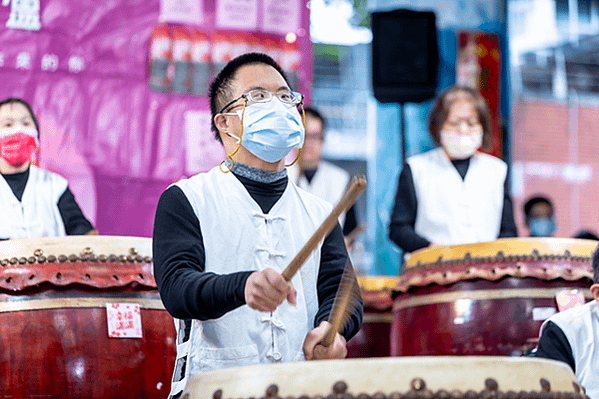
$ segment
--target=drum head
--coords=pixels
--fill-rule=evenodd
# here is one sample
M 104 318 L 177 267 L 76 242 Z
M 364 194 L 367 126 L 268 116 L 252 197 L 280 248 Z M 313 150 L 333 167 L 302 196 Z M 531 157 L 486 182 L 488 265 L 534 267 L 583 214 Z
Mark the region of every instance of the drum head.
M 131 283 L 141 284 L 146 287 L 156 288 L 156 284 L 153 275 L 152 250 L 152 238 L 105 236 L 84 236 L 26 239 L 13 239 L 0 242 L 0 268 L 2 275 L 0 282 L 0 291 L 16 292 L 47 283 L 57 286 L 66 286 L 73 283 L 77 283 L 98 288 L 125 286 Z
M 505 238 L 490 242 L 426 248 L 413 252 L 404 265 L 404 270 L 425 265 L 433 265 L 440 262 L 482 259 L 486 260 L 490 257 L 494 259 L 501 260 L 509 256 L 538 258 L 554 256 L 562 256 L 566 258 L 576 258 L 580 257 L 589 259 L 593 251 L 597 248 L 598 242 L 593 240 L 561 238 Z
M 391 357 L 393 358 L 329 360 L 241 367 L 203 373 L 190 378 L 182 398 L 245 398 L 318 396 L 322 398 L 344 389 L 355 397 L 362 393 L 372 395 L 380 391 L 388 395 L 397 392 L 403 395 L 412 390 L 420 391 L 429 390 L 433 393 L 443 390 L 462 396 L 470 389 L 477 392 L 490 391 L 540 392 L 549 390 L 575 393 L 580 388 L 570 368 L 564 363 L 545 359 L 500 357 Z
M 43 256 L 47 257 L 53 255 L 57 257 L 61 255 L 69 256 L 73 254 L 79 256 L 84 253 L 94 254 L 97 256 L 103 255 L 108 256 L 112 254 L 117 256 L 138 255 L 144 257 L 151 257 L 152 253 L 152 242 L 151 238 L 137 237 L 105 236 L 96 236 L 85 235 L 81 236 L 49 237 L 30 239 L 13 239 L 4 241 L 0 241 L 0 260 L 6 260 Z

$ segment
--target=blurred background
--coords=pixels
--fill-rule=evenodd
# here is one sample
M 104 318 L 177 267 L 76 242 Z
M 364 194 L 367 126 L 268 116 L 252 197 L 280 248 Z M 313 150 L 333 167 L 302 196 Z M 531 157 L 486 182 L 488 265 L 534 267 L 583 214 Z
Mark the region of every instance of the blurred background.
M 599 231 L 599 218 L 595 218 L 599 144 L 593 129 L 599 120 L 599 0 L 283 0 L 113 0 L 109 2 L 54 0 L 10 1 L 0 5 L 0 97 L 19 96 L 31 103 L 41 125 L 41 146 L 36 163 L 67 178 L 82 210 L 102 235 L 151 237 L 157 199 L 167 186 L 179 179 L 210 169 L 223 159 L 223 149 L 212 137 L 206 92 L 209 81 L 228 60 L 246 51 L 263 51 L 273 56 L 286 70 L 295 89 L 306 95 L 306 103 L 317 107 L 328 121 L 323 156 L 353 174 L 364 173 L 370 185 L 356 205 L 358 221 L 368 226 L 351 250 L 354 264 L 362 275 L 398 275 L 402 266 L 402 253 L 388 238 L 388 225 L 403 159 L 435 147 L 425 125 L 432 101 L 381 102 L 373 88 L 373 49 L 387 49 L 409 64 L 414 55 L 409 41 L 428 37 L 426 26 L 415 23 L 386 35 L 375 30 L 373 15 L 402 10 L 434 13 L 439 62 L 435 89 L 437 93 L 474 73 L 480 75 L 482 92 L 493 113 L 495 145 L 490 152 L 508 162 L 515 217 L 521 237 L 527 234 L 522 207 L 526 198 L 539 193 L 553 200 L 558 228 L 555 237 L 571 237 L 583 229 Z

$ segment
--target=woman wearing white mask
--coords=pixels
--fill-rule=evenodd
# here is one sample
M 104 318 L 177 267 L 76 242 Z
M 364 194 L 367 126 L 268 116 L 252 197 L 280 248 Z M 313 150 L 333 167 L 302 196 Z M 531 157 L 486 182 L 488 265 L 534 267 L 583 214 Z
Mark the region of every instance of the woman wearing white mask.
M 429 131 L 439 147 L 434 150 L 408 158 L 400 175 L 395 203 L 389 229 L 389 237 L 405 252 L 410 252 L 433 245 L 452 245 L 492 241 L 500 237 L 514 237 L 518 235 L 513 215 L 513 208 L 507 185 L 507 165 L 501 159 L 477 151 L 489 146 L 491 138 L 491 118 L 486 102 L 477 91 L 466 87 L 454 86 L 445 90 L 436 100 L 429 117 Z
M 29 104 L 24 100 L 17 98 L 8 98 L 0 102 L 0 176 L 0 210 L 0 239 L 51 237 L 70 235 L 97 234 L 97 232 L 83 214 L 68 186 L 67 181 L 61 176 L 41 169 L 31 164 L 31 159 L 39 144 L 39 124 Z

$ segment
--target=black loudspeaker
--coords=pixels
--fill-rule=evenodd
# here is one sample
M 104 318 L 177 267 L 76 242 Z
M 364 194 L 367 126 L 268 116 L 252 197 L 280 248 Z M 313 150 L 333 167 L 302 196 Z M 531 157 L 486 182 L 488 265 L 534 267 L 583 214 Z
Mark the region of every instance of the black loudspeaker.
M 372 38 L 372 67 L 373 89 L 375 98 L 382 103 L 403 103 L 410 102 L 415 103 L 434 98 L 438 84 L 439 52 L 437 39 L 436 18 L 434 12 L 399 9 L 385 12 L 375 12 L 371 13 Z

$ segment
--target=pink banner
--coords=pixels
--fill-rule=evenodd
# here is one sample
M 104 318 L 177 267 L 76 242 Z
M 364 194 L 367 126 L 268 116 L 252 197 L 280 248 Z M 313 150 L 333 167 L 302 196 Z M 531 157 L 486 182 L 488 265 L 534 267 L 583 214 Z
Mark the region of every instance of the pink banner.
M 213 140 L 209 126 L 195 126 L 195 122 L 205 125 L 210 119 L 206 85 L 217 69 L 198 69 L 199 62 L 208 62 L 208 58 L 196 54 L 210 54 L 205 43 L 196 49 L 194 43 L 214 39 L 215 0 L 203 1 L 204 26 L 183 26 L 189 34 L 188 49 L 179 51 L 177 62 L 171 59 L 172 49 L 163 52 L 150 50 L 154 28 L 159 25 L 160 0 L 115 0 L 111 2 L 54 0 L 41 0 L 39 14 L 31 16 L 34 22 L 39 19 L 39 29 L 10 28 L 6 26 L 14 12 L 13 5 L 0 6 L 0 72 L 2 76 L 1 98 L 16 96 L 30 102 L 40 122 L 41 131 L 40 166 L 65 176 L 83 211 L 103 235 L 151 236 L 155 209 L 160 194 L 172 183 L 179 179 L 210 168 L 223 159 L 222 146 Z M 309 14 L 302 0 L 302 32 L 294 46 L 301 52 L 301 69 L 297 71 L 304 79 L 297 88 L 309 96 L 311 69 L 311 46 L 308 32 Z M 150 86 L 150 78 L 154 72 L 164 72 L 167 79 L 163 88 Z M 206 74 L 195 83 L 189 76 L 177 81 L 178 73 L 186 69 Z M 262 32 L 240 32 L 248 43 L 260 40 Z M 154 54 L 166 56 L 164 64 L 155 63 Z

